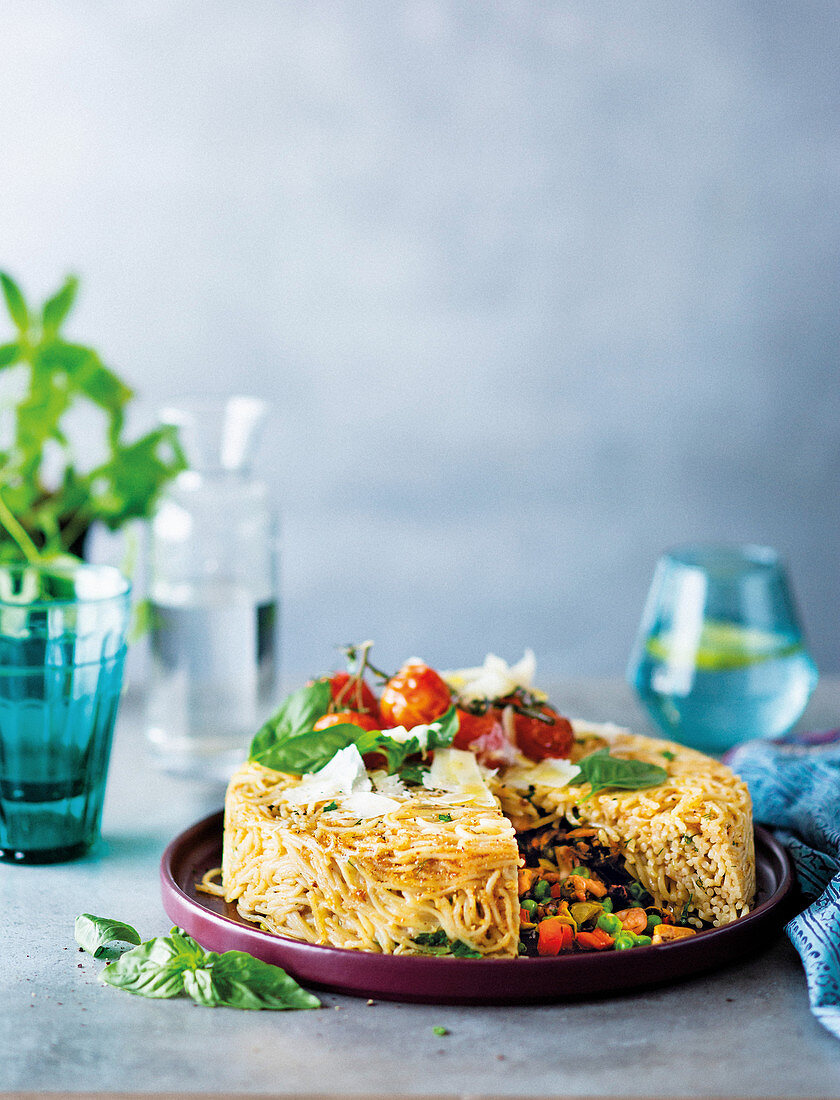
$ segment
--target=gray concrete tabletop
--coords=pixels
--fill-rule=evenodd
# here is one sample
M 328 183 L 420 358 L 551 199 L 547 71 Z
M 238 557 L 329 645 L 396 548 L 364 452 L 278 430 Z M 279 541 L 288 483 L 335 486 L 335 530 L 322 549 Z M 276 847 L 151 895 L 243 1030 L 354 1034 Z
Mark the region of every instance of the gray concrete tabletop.
M 221 806 L 221 787 L 162 774 L 153 768 L 144 745 L 141 704 L 129 695 L 119 717 L 109 775 L 102 839 L 92 854 L 75 862 L 45 866 L 0 865 L 3 926 L 0 953 L 0 1095 L 52 1093 L 414 1097 L 840 1097 L 840 1044 L 809 1013 L 805 980 L 797 955 L 781 931 L 767 949 L 734 965 L 669 986 L 593 1000 L 524 1007 L 451 1007 L 383 1002 L 326 993 L 322 1011 L 254 1012 L 199 1007 L 187 999 L 149 1000 L 105 986 L 98 979 L 103 963 L 78 951 L 73 938 L 75 916 L 83 912 L 125 920 L 146 939 L 169 931 L 161 900 L 157 868 L 165 845 L 180 831 Z M 650 729 L 628 687 L 616 680 L 561 684 L 551 697 L 569 715 L 625 723 L 641 732 Z M 801 725 L 817 729 L 840 724 L 840 678 L 820 683 Z

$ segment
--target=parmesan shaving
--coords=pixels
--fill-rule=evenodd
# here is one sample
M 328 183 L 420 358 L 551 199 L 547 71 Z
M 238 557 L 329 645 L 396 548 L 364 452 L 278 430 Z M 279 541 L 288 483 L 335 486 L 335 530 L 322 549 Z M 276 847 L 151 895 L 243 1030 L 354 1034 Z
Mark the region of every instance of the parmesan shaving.
M 581 773 L 578 766 L 563 758 L 546 758 L 539 762 L 513 766 L 505 770 L 500 778 L 505 785 L 517 790 L 527 791 L 531 787 L 538 786 L 555 789 L 559 789 L 568 785 L 572 778 Z
M 436 750 L 430 770 L 423 778 L 423 786 L 428 789 L 450 792 L 467 801 L 489 805 L 495 805 L 495 799 L 485 782 L 474 754 L 468 751 L 450 748 Z
M 526 650 L 522 658 L 515 664 L 510 666 L 501 658 L 493 654 L 488 654 L 482 666 L 444 672 L 442 676 L 450 688 L 455 691 L 462 702 L 471 702 L 476 700 L 505 698 L 520 688 L 544 698 L 543 694 L 533 692 L 533 682 L 536 669 L 535 654 L 530 650 Z
M 297 786 L 291 787 L 284 792 L 284 800 L 291 804 L 306 804 L 333 799 L 341 795 L 371 792 L 372 784 L 366 770 L 362 756 L 355 745 L 350 745 L 338 751 L 326 765 L 317 772 L 305 774 Z

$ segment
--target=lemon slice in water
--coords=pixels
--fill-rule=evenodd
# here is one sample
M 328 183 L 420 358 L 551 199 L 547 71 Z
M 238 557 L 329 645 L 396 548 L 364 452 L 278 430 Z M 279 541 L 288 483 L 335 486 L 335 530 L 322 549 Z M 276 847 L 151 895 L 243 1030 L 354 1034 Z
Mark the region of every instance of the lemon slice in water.
M 788 636 L 746 627 L 731 622 L 711 620 L 704 623 L 698 641 L 668 633 L 648 638 L 646 649 L 653 658 L 668 665 L 688 666 L 706 671 L 719 671 L 740 669 L 772 659 L 790 656 L 802 650 L 802 643 Z

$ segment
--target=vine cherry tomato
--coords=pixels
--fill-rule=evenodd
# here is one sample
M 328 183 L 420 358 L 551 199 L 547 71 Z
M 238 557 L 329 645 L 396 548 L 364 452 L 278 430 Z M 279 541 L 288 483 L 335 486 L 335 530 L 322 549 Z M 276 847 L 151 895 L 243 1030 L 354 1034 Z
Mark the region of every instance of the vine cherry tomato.
M 569 757 L 574 739 L 573 729 L 568 719 L 559 715 L 553 708 L 546 704 L 539 707 L 540 712 L 552 721 L 548 722 L 517 713 L 514 714 L 514 727 L 517 744 L 522 753 L 534 762 L 548 758 Z
M 500 722 L 500 711 L 489 709 L 483 714 L 474 714 L 457 707 L 458 730 L 454 738 L 453 747 L 464 750 L 468 749 L 473 742 L 486 735 Z
M 380 711 L 384 722 L 392 727 L 401 726 L 410 729 L 418 725 L 430 723 L 447 711 L 452 703 L 450 689 L 437 672 L 421 662 L 407 662 L 385 685 L 380 700 Z
M 496 768 L 514 763 L 516 759 L 516 748 L 507 737 L 501 718 L 502 711 L 494 708 L 488 709 L 484 714 L 476 715 L 458 708 L 457 713 L 459 726 L 453 742 L 454 748 L 470 750 L 475 754 L 480 763 L 489 768 Z
M 316 721 L 313 727 L 314 730 L 322 730 L 340 724 L 351 724 L 359 727 L 364 730 L 378 730 L 380 726 L 379 722 L 371 715 L 349 710 L 324 715 Z
M 332 701 L 338 708 L 368 713 L 378 719 L 379 712 L 376 698 L 368 685 L 362 680 L 352 677 L 346 672 L 336 672 L 329 678 Z

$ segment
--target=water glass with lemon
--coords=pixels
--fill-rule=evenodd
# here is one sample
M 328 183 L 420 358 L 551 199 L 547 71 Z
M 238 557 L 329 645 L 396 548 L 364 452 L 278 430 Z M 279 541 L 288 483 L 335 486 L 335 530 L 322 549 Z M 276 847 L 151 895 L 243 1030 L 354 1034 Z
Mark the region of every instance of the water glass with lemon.
M 817 669 L 806 648 L 786 569 L 774 549 L 757 546 L 688 546 L 665 553 L 658 562 L 626 674 L 656 725 L 666 736 L 715 756 L 748 739 L 778 736 L 788 731 L 801 716 L 817 681 Z

